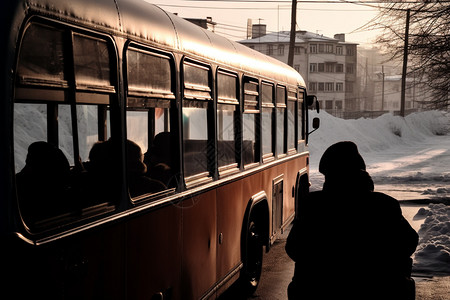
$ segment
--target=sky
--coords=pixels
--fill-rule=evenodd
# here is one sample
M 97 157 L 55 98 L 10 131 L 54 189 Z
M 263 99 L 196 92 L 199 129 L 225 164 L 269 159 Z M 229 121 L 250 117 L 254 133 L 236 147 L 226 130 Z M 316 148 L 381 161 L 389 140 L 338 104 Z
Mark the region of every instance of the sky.
M 190 18 L 203 18 L 210 17 L 217 23 L 215 32 L 235 41 L 246 39 L 247 20 L 251 19 L 253 24 L 267 24 L 267 31 L 273 32 L 290 30 L 291 10 L 291 0 L 272 1 L 268 0 L 259 1 L 255 0 L 243 1 L 233 1 L 227 0 L 219 1 L 167 0 L 145 0 L 156 5 L 169 12 L 176 13 L 181 17 Z M 377 16 L 378 10 L 374 7 L 378 4 L 359 5 L 347 3 L 337 0 L 325 1 L 312 0 L 308 1 L 299 1 L 297 8 L 297 30 L 304 30 L 332 37 L 338 33 L 346 33 L 346 41 L 369 46 L 379 32 L 375 31 L 361 30 L 359 29 Z

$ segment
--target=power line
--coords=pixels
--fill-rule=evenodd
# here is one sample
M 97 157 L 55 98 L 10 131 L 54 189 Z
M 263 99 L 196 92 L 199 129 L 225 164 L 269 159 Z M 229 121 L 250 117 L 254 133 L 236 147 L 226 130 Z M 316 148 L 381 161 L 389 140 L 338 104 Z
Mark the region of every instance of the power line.
M 212 9 L 235 10 L 279 10 L 277 9 L 286 10 L 290 10 L 290 6 L 267 7 L 234 7 L 226 6 L 228 7 L 210 6 L 198 6 L 182 5 L 170 4 L 156 3 L 154 4 L 163 7 L 185 8 L 202 9 Z M 360 9 L 331 9 L 309 8 L 302 8 L 301 11 L 322 11 L 345 12 L 354 12 L 371 11 L 367 9 L 366 10 Z

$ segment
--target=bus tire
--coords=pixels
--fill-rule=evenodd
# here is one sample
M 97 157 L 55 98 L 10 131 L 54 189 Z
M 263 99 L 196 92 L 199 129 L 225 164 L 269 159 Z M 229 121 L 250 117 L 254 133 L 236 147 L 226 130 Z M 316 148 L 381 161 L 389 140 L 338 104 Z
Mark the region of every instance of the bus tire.
M 263 253 L 263 239 L 262 224 L 253 216 L 251 216 L 246 231 L 246 239 L 247 241 L 244 265 L 244 269 L 243 276 L 241 276 L 241 285 L 244 292 L 248 295 L 252 295 L 256 290 L 259 284 L 262 271 Z

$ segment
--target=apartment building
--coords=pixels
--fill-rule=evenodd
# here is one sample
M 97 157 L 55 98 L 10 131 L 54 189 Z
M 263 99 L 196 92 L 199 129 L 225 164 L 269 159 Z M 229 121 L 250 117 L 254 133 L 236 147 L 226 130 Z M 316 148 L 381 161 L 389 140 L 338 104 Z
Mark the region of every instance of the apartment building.
M 334 115 L 341 116 L 347 112 L 359 111 L 361 107 L 359 99 L 359 86 L 357 82 L 357 44 L 345 41 L 345 34 L 337 34 L 332 38 L 306 31 L 297 31 L 295 42 L 293 67 L 302 75 L 306 82 L 308 87 L 308 93 L 316 95 L 321 104 L 321 108 Z M 286 31 L 274 32 L 267 33 L 266 26 L 262 24 L 253 25 L 252 38 L 240 41 L 239 42 L 255 50 L 268 55 L 286 63 L 288 59 L 290 32 Z

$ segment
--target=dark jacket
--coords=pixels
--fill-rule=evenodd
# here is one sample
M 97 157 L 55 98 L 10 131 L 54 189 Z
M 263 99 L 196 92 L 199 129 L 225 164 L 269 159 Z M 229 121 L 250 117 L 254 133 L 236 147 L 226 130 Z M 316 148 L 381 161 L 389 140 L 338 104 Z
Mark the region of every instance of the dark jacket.
M 357 174 L 342 174 L 326 178 L 323 191 L 311 193 L 300 205 L 299 214 L 287 239 L 286 252 L 295 262 L 295 271 L 293 280 L 288 291 L 290 299 L 397 299 L 414 299 L 414 283 L 410 277 L 412 261 L 410 257 L 415 251 L 418 241 L 418 235 L 403 216 L 397 200 L 383 193 L 373 192 L 373 183 L 366 171 L 361 171 Z

